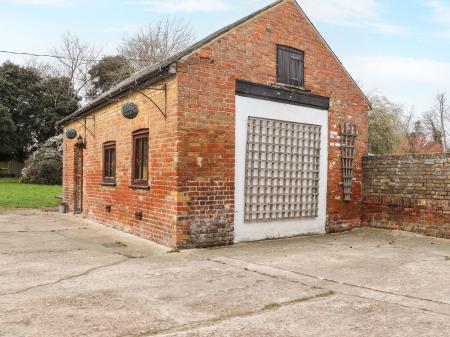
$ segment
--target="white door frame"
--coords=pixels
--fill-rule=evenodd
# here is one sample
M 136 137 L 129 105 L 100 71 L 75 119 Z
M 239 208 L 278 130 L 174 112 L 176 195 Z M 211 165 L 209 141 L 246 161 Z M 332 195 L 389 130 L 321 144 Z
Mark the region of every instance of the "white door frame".
M 325 233 L 326 220 L 327 194 L 328 148 L 328 111 L 320 109 L 291 104 L 241 96 L 237 95 L 236 100 L 235 127 L 235 209 L 234 232 L 234 241 L 239 242 L 286 237 L 309 234 L 321 234 Z M 304 218 L 248 223 L 244 223 L 245 199 L 245 170 L 247 135 L 247 122 L 249 116 L 254 117 L 317 125 L 321 126 L 320 166 L 319 201 L 318 217 Z

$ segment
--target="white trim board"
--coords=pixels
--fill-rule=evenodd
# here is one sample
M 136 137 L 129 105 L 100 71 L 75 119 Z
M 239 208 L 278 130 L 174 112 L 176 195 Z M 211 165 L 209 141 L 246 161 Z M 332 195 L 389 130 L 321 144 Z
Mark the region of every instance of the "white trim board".
M 328 111 L 307 107 L 240 96 L 236 96 L 235 133 L 235 205 L 234 242 L 241 242 L 310 234 L 325 234 L 326 216 L 326 205 L 328 158 Z M 319 193 L 319 206 L 318 217 L 281 220 L 262 222 L 244 223 L 245 201 L 245 170 L 247 135 L 247 122 L 249 116 L 254 117 L 317 125 L 321 125 L 320 170 Z

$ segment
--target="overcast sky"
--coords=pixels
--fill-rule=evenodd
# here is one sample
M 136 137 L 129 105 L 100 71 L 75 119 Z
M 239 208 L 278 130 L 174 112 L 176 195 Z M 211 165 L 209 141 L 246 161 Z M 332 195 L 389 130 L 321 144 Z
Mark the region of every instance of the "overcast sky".
M 301 5 L 350 72 L 367 93 L 377 92 L 403 104 L 408 109 L 414 106 L 417 113 L 430 109 L 436 92 L 445 91 L 450 95 L 450 0 L 297 0 Z M 106 54 L 112 53 L 123 37 L 134 32 L 144 25 L 160 18 L 168 16 L 180 18 L 192 24 L 198 39 L 270 3 L 270 0 L 0 0 L 0 50 L 8 50 L 47 54 L 53 46 L 57 45 L 62 33 L 67 30 L 77 33 L 83 40 L 103 47 Z M 0 61 L 10 59 L 16 62 L 23 62 L 23 58 L 0 54 Z

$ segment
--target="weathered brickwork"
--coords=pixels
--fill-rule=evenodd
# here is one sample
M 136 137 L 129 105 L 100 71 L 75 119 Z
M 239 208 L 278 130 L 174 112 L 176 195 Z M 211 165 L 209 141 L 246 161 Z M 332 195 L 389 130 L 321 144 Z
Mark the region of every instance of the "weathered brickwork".
M 83 215 L 89 218 L 168 246 L 174 246 L 176 241 L 176 210 L 178 199 L 176 180 L 177 145 L 175 124 L 177 117 L 176 111 L 177 89 L 176 78 L 172 77 L 167 84 L 167 120 L 163 117 L 159 110 L 142 94 L 132 91 L 130 96 L 108 105 L 96 111 L 86 120 L 88 129 L 94 134 L 95 138 L 77 122 L 66 125 L 66 128 L 75 128 L 87 143 L 84 152 L 83 197 Z M 150 190 L 142 190 L 130 188 L 132 159 L 132 131 L 149 127 L 149 161 L 150 173 L 149 178 Z M 69 205 L 69 209 L 73 212 L 74 178 L 74 145 L 77 140 L 69 140 L 64 136 L 64 199 Z M 116 173 L 116 186 L 102 186 L 102 171 L 103 143 L 116 140 Z M 121 107 L 127 100 L 137 104 L 140 110 L 139 116 L 132 120 L 125 119 L 121 113 Z M 161 107 L 165 106 L 164 92 L 148 89 L 144 91 Z M 143 211 L 143 220 L 135 220 L 135 211 Z M 158 88 L 165 83 L 155 83 L 152 87 Z M 106 205 L 111 205 L 111 212 L 106 212 Z M 78 121 L 85 124 L 84 117 Z
M 127 100 L 115 101 L 89 115 L 95 117 L 95 139 L 88 133 L 81 133 L 87 142 L 85 153 L 83 214 L 89 217 L 170 246 L 189 247 L 202 247 L 233 243 L 235 158 L 235 93 L 236 79 L 263 84 L 274 84 L 276 80 L 276 56 L 277 44 L 287 45 L 305 51 L 305 89 L 322 96 L 330 97 L 329 124 L 329 163 L 327 231 L 332 232 L 350 229 L 361 225 L 361 199 L 362 157 L 368 151 L 367 118 L 368 106 L 363 95 L 300 10 L 294 0 L 286 0 L 210 42 L 177 62 L 177 73 L 169 80 L 167 119 L 142 95 L 134 92 L 129 99 L 138 104 L 142 113 L 134 120 L 125 120 L 120 113 L 120 106 Z M 131 132 L 142 127 L 150 127 L 150 159 L 151 189 L 147 191 L 129 189 L 131 162 Z M 343 195 L 339 125 L 343 122 L 355 123 L 358 130 L 352 200 L 345 203 Z M 100 186 L 102 167 L 101 157 L 102 143 L 112 140 L 117 141 L 117 187 Z M 73 178 L 73 141 L 65 140 L 64 179 L 64 198 L 72 205 Z M 134 219 L 134 211 L 138 209 L 143 211 L 144 218 L 141 222 Z M 104 212 L 107 204 L 112 204 L 112 213 Z M 161 93 L 156 93 L 155 99 L 162 103 Z M 88 128 L 94 128 L 93 121 L 87 120 Z M 79 124 L 66 125 L 80 130 Z
M 287 1 L 244 24 L 199 50 L 178 64 L 178 75 L 180 134 L 183 140 L 180 149 L 180 182 L 182 190 L 189 199 L 179 216 L 179 230 L 189 234 L 187 245 L 203 242 L 212 244 L 232 241 L 234 208 L 234 180 L 235 86 L 236 79 L 265 84 L 274 84 L 276 80 L 276 44 L 292 46 L 305 52 L 305 88 L 315 94 L 330 97 L 329 131 L 328 232 L 346 230 L 360 225 L 361 211 L 361 176 L 362 156 L 367 153 L 367 105 L 363 96 L 307 20 L 299 11 L 294 1 Z M 359 133 L 356 146 L 355 169 L 352 202 L 343 202 L 343 196 L 339 124 L 344 121 L 356 124 Z
M 385 156 L 369 156 L 364 158 L 363 169 L 364 173 L 363 184 L 363 222 L 370 226 L 384 228 L 405 230 L 438 237 L 450 237 L 450 153 L 441 154 Z

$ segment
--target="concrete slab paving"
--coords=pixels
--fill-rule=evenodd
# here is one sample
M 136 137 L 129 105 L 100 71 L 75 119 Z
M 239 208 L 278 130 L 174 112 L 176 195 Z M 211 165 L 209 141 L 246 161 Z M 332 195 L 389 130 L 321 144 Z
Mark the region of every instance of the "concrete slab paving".
M 318 298 L 298 303 L 283 305 L 274 309 L 242 317 L 236 317 L 209 325 L 201 326 L 189 331 L 176 331 L 158 335 L 169 337 L 195 337 L 199 336 L 218 337 L 222 336 L 237 337 L 247 336 L 270 337 L 317 337 L 336 337 L 340 336 L 351 337 L 367 336 L 374 337 L 391 337 L 410 336 L 433 337 L 447 337 L 450 330 L 450 323 L 447 316 L 439 315 L 380 302 L 376 302 L 337 294 L 333 296 Z
M 73 216 L 35 212 L 0 213 L 0 336 L 22 337 L 85 336 L 96 337 L 179 336 L 450 336 L 450 241 L 406 233 L 366 229 L 335 235 L 317 236 L 243 244 L 233 246 L 176 253 L 145 240 Z
M 396 231 L 387 231 L 375 229 L 363 229 L 341 234 L 318 237 L 301 238 L 247 245 L 246 250 L 252 249 L 252 254 L 243 260 L 269 266 L 283 266 L 283 269 L 294 271 L 324 279 L 330 279 L 339 282 L 353 284 L 381 290 L 407 294 L 414 294 L 428 299 L 450 303 L 450 286 L 448 282 L 450 278 L 450 240 L 422 236 L 411 233 Z M 241 256 L 239 249 L 235 249 L 230 256 Z

